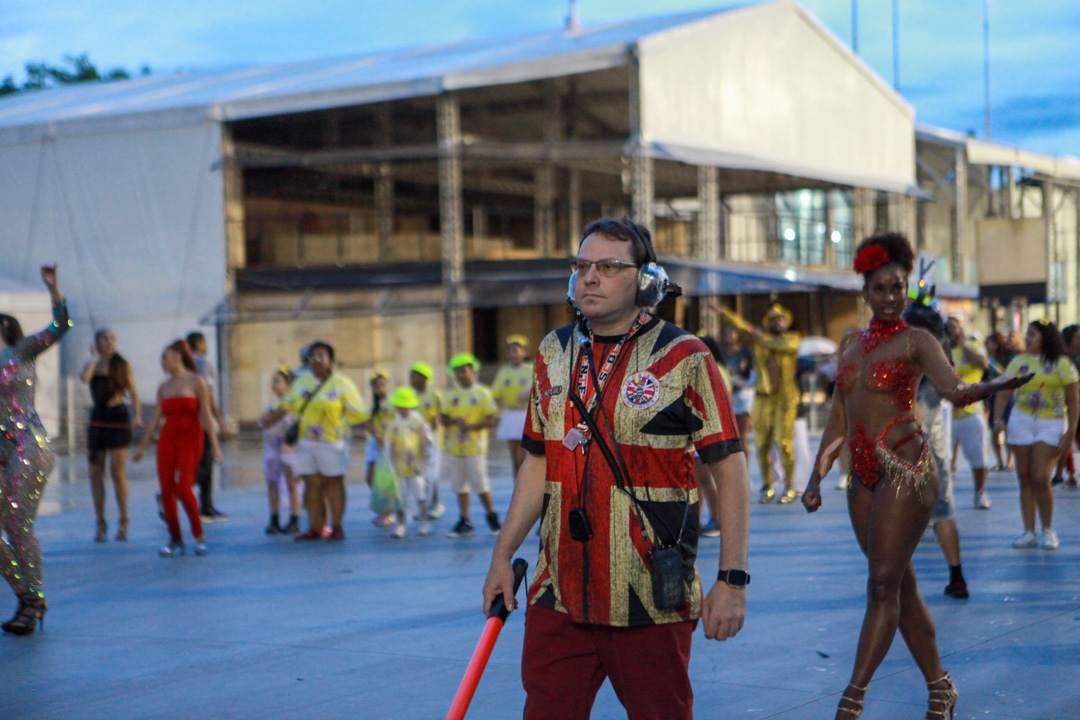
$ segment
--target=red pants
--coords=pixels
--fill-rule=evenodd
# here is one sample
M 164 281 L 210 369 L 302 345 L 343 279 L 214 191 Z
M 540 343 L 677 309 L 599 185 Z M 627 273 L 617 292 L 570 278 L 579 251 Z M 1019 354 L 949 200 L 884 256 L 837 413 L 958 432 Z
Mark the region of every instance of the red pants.
M 630 720 L 691 720 L 693 711 L 693 694 L 688 675 L 691 641 L 697 622 L 682 622 L 652 626 L 625 628 L 573 623 L 566 614 L 530 605 L 527 609 L 522 665 L 522 678 L 527 697 L 524 712 L 524 720 L 588 720 L 596 695 L 605 678 L 609 679 Z
M 170 430 L 168 419 L 158 439 L 157 452 L 157 463 L 163 511 L 172 542 L 177 543 L 182 541 L 177 508 L 177 499 L 181 502 L 189 519 L 194 538 L 201 538 L 203 534 L 198 504 L 192 491 L 198 467 L 202 457 L 204 440 L 201 426 L 196 423 L 194 427 L 182 427 Z

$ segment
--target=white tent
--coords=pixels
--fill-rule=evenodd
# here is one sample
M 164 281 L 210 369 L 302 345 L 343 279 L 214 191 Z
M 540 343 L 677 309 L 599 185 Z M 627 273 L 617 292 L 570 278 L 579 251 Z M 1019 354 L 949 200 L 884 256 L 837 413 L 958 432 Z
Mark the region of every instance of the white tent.
M 483 39 L 333 60 L 321 60 L 200 75 L 168 75 L 18 94 L 0 100 L 0 246 L 5 259 L 0 276 L 31 283 L 41 262 L 58 261 L 76 326 L 63 351 L 65 373 L 74 373 L 86 358 L 93 329 L 111 326 L 146 398 L 158 379 L 157 356 L 164 344 L 192 329 L 232 288 L 227 249 L 224 174 L 215 167 L 222 155 L 224 122 L 347 106 L 635 66 L 640 100 L 639 136 L 631 139 L 645 154 L 694 164 L 754 170 L 902 193 L 914 188 L 914 134 L 912 109 L 798 3 L 784 0 L 759 6 L 678 15 L 507 38 Z M 208 333 L 213 358 L 216 337 Z

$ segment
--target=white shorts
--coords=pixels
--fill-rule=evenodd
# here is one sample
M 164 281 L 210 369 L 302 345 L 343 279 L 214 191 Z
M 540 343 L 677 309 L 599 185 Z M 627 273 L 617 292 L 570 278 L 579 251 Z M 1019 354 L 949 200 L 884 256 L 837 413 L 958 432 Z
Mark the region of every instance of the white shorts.
M 280 495 L 288 492 L 288 485 L 286 468 L 295 472 L 295 452 L 284 453 L 264 452 L 263 461 L 264 477 L 268 485 L 277 486 Z
M 733 413 L 737 416 L 751 413 L 753 407 L 755 390 L 752 386 L 747 388 L 735 389 L 730 395 Z
M 378 462 L 381 452 L 375 437 L 373 433 L 369 433 L 366 438 L 365 451 L 365 461 L 369 464 Z
M 500 419 L 496 432 L 496 438 L 500 440 L 515 441 L 520 442 L 522 438 L 526 416 L 526 410 L 503 410 Z
M 399 477 L 398 488 L 399 495 L 404 503 L 410 495 L 418 502 L 428 502 L 428 484 L 423 475 L 408 477 Z
M 985 469 L 987 454 L 989 450 L 989 430 L 985 418 L 979 411 L 974 414 L 959 418 L 954 417 L 952 424 L 953 443 L 959 443 L 966 459 L 972 469 Z
M 427 466 L 425 472 L 426 481 L 429 491 L 434 491 L 441 476 L 443 451 L 433 442 L 428 442 L 427 447 L 428 457 Z
M 471 492 L 480 494 L 490 492 L 487 470 L 486 456 L 458 456 L 444 453 L 442 459 L 443 469 L 451 483 L 455 494 L 467 494 Z
M 1038 418 L 1014 408 L 1010 416 L 1006 430 L 1006 441 L 1008 445 L 1032 445 L 1036 443 L 1044 443 L 1050 445 L 1057 445 L 1066 431 L 1066 420 L 1062 418 L 1049 419 Z
M 350 464 L 347 444 L 343 441 L 333 442 L 323 442 L 300 439 L 296 449 L 295 472 L 300 475 L 310 475 L 319 474 L 325 477 L 341 477 L 348 473 Z

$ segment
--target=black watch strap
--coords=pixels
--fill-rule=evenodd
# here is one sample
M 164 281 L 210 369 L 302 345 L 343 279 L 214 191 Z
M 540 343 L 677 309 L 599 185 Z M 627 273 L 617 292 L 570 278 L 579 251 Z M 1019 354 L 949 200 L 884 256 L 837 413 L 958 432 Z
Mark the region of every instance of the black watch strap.
M 739 569 L 720 569 L 718 576 L 718 581 L 725 581 L 729 586 L 741 588 L 749 585 L 751 578 L 750 574 L 743 570 Z

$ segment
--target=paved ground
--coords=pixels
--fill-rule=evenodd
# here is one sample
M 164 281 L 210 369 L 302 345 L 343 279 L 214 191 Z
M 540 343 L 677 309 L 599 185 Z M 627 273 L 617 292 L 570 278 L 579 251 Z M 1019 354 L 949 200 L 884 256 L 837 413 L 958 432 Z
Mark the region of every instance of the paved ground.
M 300 544 L 263 534 L 266 506 L 255 444 L 231 444 L 218 503 L 233 519 L 208 526 L 209 557 L 161 559 L 155 553 L 166 537 L 155 515 L 150 463 L 133 469 L 131 541 L 93 544 L 93 518 L 82 457 L 63 461 L 49 489 L 39 526 L 50 606 L 45 633 L 28 638 L 0 637 L 0 718 L 53 720 L 155 718 L 442 719 L 482 629 L 479 592 L 494 539 L 485 533 L 464 541 L 444 537 L 454 518 L 442 518 L 437 536 L 396 541 L 370 525 L 363 483 L 352 483 L 346 542 L 339 544 Z M 937 624 L 941 653 L 961 692 L 957 717 L 1056 720 L 1080 717 L 1080 492 L 1059 491 L 1056 521 L 1063 547 L 1056 553 L 1010 549 L 1019 524 L 1015 478 L 1009 473 L 991 474 L 992 511 L 973 511 L 971 485 L 962 471 L 957 494 L 965 567 L 973 598 L 964 602 L 942 596 L 948 570 L 935 543 L 923 542 L 915 557 L 920 583 Z M 822 512 L 808 517 L 799 506 L 753 506 L 748 622 L 739 637 L 722 645 L 696 638 L 691 667 L 699 718 L 830 718 L 851 667 L 864 601 L 865 565 L 848 527 L 842 493 L 828 490 Z M 519 717 L 524 697 L 518 678 L 523 619 L 516 613 L 506 625 L 468 717 L 494 719 Z M 923 717 L 927 691 L 899 638 L 872 685 L 865 717 L 875 720 Z M 494 493 L 500 509 L 507 505 L 512 485 L 500 447 L 493 459 Z M 606 684 L 592 713 L 594 718 L 626 717 Z M 705 540 L 699 562 L 704 569 L 717 567 L 719 541 Z M 532 541 L 520 554 L 534 564 L 536 549 Z

